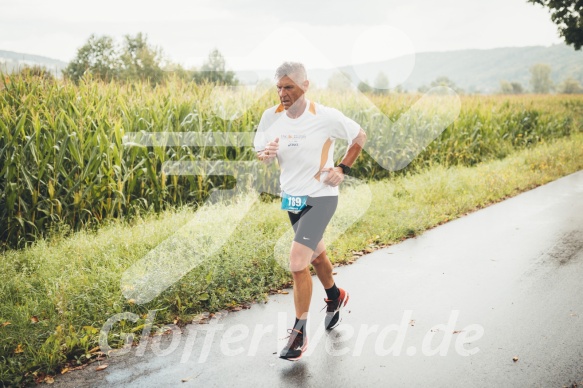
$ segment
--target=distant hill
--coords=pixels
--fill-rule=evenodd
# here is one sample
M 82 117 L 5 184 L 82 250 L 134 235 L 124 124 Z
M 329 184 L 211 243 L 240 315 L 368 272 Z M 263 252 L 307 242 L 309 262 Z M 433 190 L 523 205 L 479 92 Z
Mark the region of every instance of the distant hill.
M 583 84 L 583 51 L 577 51 L 565 45 L 554 45 L 549 47 L 542 46 L 501 48 L 480 50 L 473 49 L 445 52 L 425 52 L 410 56 L 400 57 L 389 61 L 342 67 L 338 69 L 308 69 L 309 78 L 316 86 L 325 87 L 331 75 L 339 70 L 349 75 L 356 86 L 361 80 L 373 84 L 380 71 L 389 77 L 391 87 L 395 87 L 396 74 L 408 68 L 414 62 L 413 72 L 401 85 L 405 90 L 415 91 L 422 86 L 429 86 L 437 77 L 446 76 L 460 88 L 469 93 L 497 93 L 500 88 L 500 81 L 520 82 L 526 91 L 530 88 L 530 67 L 539 63 L 549 64 L 553 70 L 551 76 L 555 84 L 562 82 L 565 78 L 570 77 L 577 79 Z M 273 77 L 274 69 L 256 71 L 261 79 Z
M 0 71 L 9 73 L 21 69 L 26 66 L 31 67 L 37 65 L 45 68 L 54 75 L 59 77 L 63 74 L 61 72 L 69 63 L 58 60 L 42 56 L 0 50 Z
M 565 45 L 555 45 L 548 47 L 541 46 L 502 48 L 483 50 L 464 50 L 448 52 L 430 52 L 415 54 L 415 66 L 412 73 L 402 86 L 408 90 L 415 90 L 421 86 L 428 85 L 439 76 L 446 76 L 467 92 L 493 93 L 500 89 L 500 80 L 512 82 L 520 82 L 525 89 L 529 89 L 530 74 L 529 70 L 531 66 L 540 63 L 549 64 L 553 70 L 551 76 L 556 85 L 568 77 L 573 77 L 583 83 L 583 53 Z M 391 69 L 398 69 L 408 58 L 402 57 L 391 61 L 362 65 L 358 67 L 358 74 L 364 74 L 363 78 L 374 81 L 380 71 L 384 71 L 391 80 Z M 346 67 L 341 69 L 350 74 L 354 80 L 360 81 L 353 67 Z

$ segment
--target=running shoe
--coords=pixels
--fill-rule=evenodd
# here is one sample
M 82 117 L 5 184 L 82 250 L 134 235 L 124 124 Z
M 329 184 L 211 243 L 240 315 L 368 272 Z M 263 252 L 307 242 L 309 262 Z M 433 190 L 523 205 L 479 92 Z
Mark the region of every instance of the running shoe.
M 339 287 L 340 295 L 337 299 L 333 300 L 327 299 L 325 297 L 326 307 L 325 327 L 328 331 L 332 329 L 338 325 L 340 321 L 340 312 L 342 308 L 346 305 L 349 299 L 349 294 L 343 289 Z
M 286 346 L 282 350 L 280 354 L 280 358 L 285 359 L 291 361 L 296 361 L 302 358 L 302 354 L 306 351 L 308 344 L 308 340 L 306 336 L 300 331 L 296 329 L 289 329 L 287 333 L 290 333 L 289 340 Z

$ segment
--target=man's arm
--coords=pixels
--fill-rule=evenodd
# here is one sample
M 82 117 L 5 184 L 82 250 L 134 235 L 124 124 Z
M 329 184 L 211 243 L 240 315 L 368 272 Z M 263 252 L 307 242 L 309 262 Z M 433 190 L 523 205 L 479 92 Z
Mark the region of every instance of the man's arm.
M 359 156 L 366 141 L 366 134 L 361 127 L 358 134 L 353 140 L 344 157 L 340 163 L 346 166 L 351 167 Z M 327 176 L 324 183 L 333 186 L 338 186 L 344 179 L 344 175 L 343 171 L 341 167 L 335 167 L 333 168 L 327 168 L 322 170 L 322 172 L 328 172 Z
M 360 154 L 366 141 L 366 134 L 362 128 L 361 128 L 358 135 L 353 141 L 351 145 L 348 149 L 344 157 L 340 163 L 349 167 L 353 167 L 352 166 Z M 335 169 L 339 169 L 336 166 Z

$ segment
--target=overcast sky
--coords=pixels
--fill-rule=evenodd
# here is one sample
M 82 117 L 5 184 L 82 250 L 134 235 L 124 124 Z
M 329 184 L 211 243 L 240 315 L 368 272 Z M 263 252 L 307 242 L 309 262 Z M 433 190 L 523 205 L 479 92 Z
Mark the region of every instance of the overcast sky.
M 523 0 L 400 0 L 327 0 L 319 1 L 297 0 L 287 3 L 263 0 L 198 0 L 194 1 L 170 0 L 104 0 L 92 2 L 76 0 L 0 0 L 0 49 L 46 56 L 66 61 L 73 59 L 79 47 L 85 43 L 90 34 L 107 34 L 119 40 L 126 34 L 146 33 L 151 43 L 160 46 L 169 59 L 187 66 L 199 66 L 210 50 L 216 47 L 226 56 L 229 67 L 235 70 L 276 67 L 282 60 L 302 60 L 310 67 L 332 67 L 387 59 L 412 52 L 443 51 L 474 48 L 481 49 L 516 46 L 549 45 L 562 42 L 547 10 Z

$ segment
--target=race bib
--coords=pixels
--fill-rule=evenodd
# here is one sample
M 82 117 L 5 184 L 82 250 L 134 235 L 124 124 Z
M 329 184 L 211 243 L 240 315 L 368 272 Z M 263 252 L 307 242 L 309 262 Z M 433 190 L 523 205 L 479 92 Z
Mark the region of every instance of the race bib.
M 282 198 L 282 202 L 281 209 L 287 211 L 298 212 L 302 211 L 307 205 L 307 200 L 308 196 L 293 196 L 283 193 Z

